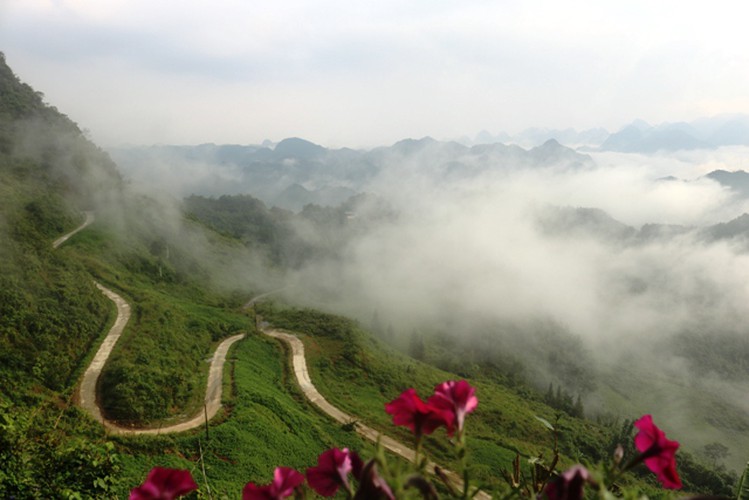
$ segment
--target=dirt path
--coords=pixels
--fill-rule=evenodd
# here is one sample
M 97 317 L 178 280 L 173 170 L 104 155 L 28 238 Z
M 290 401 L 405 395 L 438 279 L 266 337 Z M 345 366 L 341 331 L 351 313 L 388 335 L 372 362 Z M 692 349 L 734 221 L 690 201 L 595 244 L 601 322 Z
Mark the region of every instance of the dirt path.
M 121 427 L 103 417 L 97 398 L 96 388 L 98 379 L 113 349 L 120 337 L 130 317 L 130 306 L 120 295 L 98 283 L 94 282 L 97 288 L 117 306 L 117 316 L 115 321 L 83 375 L 78 392 L 78 401 L 80 406 L 112 433 L 121 434 L 156 434 L 182 432 L 196 428 L 204 424 L 206 419 L 210 420 L 217 414 L 221 406 L 223 370 L 228 350 L 234 343 L 243 338 L 244 334 L 233 335 L 220 343 L 213 355 L 210 366 L 203 409 L 189 420 L 165 427 L 136 429 Z M 94 212 L 85 212 L 86 218 L 82 225 L 52 242 L 53 248 L 57 248 L 74 235 L 95 221 Z
M 130 306 L 121 296 L 95 282 L 96 287 L 106 296 L 115 303 L 117 310 L 117 316 L 115 322 L 101 344 L 93 359 L 85 371 L 79 387 L 79 405 L 95 419 L 109 428 L 108 422 L 104 420 L 100 409 L 97 403 L 96 392 L 97 381 L 106 362 L 130 317 Z
M 165 427 L 136 429 L 121 427 L 103 418 L 96 396 L 96 387 L 98 379 L 105 364 L 130 318 L 130 305 L 119 295 L 100 284 L 95 282 L 100 291 L 116 304 L 117 310 L 117 317 L 83 376 L 79 389 L 79 405 L 112 433 L 132 435 L 174 433 L 186 431 L 199 427 L 216 415 L 221 406 L 223 369 L 229 348 L 245 335 L 240 334 L 227 338 L 219 344 L 212 358 L 206 390 L 205 409 L 189 420 Z M 303 344 L 295 335 L 261 326 L 260 331 L 269 336 L 286 342 L 292 349 L 292 366 L 297 380 L 303 393 L 312 403 L 341 424 L 356 422 L 355 428 L 358 434 L 374 442 L 380 442 L 384 448 L 410 461 L 415 460 L 415 451 L 402 443 L 366 425 L 332 405 L 317 391 L 312 382 L 307 368 Z M 57 248 L 75 234 L 94 222 L 93 212 L 86 212 L 86 219 L 82 225 L 53 242 L 53 248 Z M 442 468 L 443 473 L 460 489 L 463 483 L 456 473 Z M 251 299 L 244 307 L 249 307 L 258 300 L 277 291 L 275 290 Z M 483 500 L 491 499 L 491 496 L 481 491 L 473 497 Z M 428 470 L 433 471 L 436 464 L 429 461 Z
M 240 334 L 227 338 L 219 344 L 212 358 L 206 389 L 205 408 L 188 420 L 172 425 L 154 428 L 127 428 L 119 426 L 105 419 L 102 414 L 96 398 L 96 387 L 98 379 L 105 364 L 130 317 L 130 306 L 121 296 L 101 285 L 96 282 L 96 286 L 117 306 L 117 316 L 116 320 L 84 374 L 79 390 L 79 404 L 95 419 L 107 428 L 110 432 L 118 434 L 157 434 L 181 432 L 196 428 L 204 424 L 206 419 L 210 420 L 217 414 L 221 406 L 223 370 L 228 350 L 234 343 L 243 338 L 245 334 Z
M 361 423 L 354 417 L 347 414 L 331 404 L 317 391 L 312 382 L 307 368 L 303 344 L 295 335 L 273 329 L 262 329 L 263 333 L 274 338 L 281 339 L 291 347 L 292 355 L 292 366 L 297 380 L 303 393 L 315 405 L 338 422 L 344 424 L 357 421 L 355 428 L 359 434 L 375 442 L 379 439 L 385 448 L 410 461 L 414 461 L 415 455 L 414 450 L 391 438 Z
M 297 336 L 283 331 L 265 327 L 261 325 L 260 330 L 266 335 L 284 341 L 291 347 L 292 365 L 297 381 L 303 393 L 310 401 L 324 412 L 340 423 L 345 424 L 356 421 L 355 428 L 358 434 L 376 443 L 378 440 L 384 448 L 410 461 L 414 461 L 415 451 L 397 440 L 393 439 L 366 425 L 361 423 L 354 417 L 345 413 L 331 404 L 317 391 L 312 382 L 308 371 L 304 354 L 304 346 Z M 446 469 L 441 469 L 458 488 L 462 489 L 462 482 L 457 474 Z M 481 491 L 474 498 L 489 500 L 491 496 Z M 436 464 L 430 461 L 426 469 L 433 471 Z
M 72 231 L 62 236 L 56 240 L 52 244 L 53 248 L 57 248 L 61 245 L 71 237 L 89 225 L 94 222 L 95 218 L 94 213 L 90 211 L 85 212 L 86 217 L 85 221 L 78 227 Z

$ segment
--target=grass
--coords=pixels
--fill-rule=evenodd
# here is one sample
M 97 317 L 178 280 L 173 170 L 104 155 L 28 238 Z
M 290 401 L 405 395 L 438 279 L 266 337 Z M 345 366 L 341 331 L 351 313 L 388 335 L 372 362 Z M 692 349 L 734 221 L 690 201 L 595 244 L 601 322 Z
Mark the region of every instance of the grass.
M 415 360 L 384 344 L 359 327 L 354 321 L 313 310 L 302 310 L 271 303 L 264 303 L 257 306 L 264 319 L 277 327 L 297 333 L 306 346 L 308 367 L 313 381 L 320 392 L 328 401 L 391 436 L 408 444 L 412 438 L 406 428 L 394 428 L 383 406 L 407 388 L 414 387 L 425 400 L 439 381 L 461 378 Z M 618 419 L 604 420 L 600 423 L 567 415 L 544 404 L 541 395 L 521 385 L 514 384 L 510 387 L 497 383 L 491 375 L 484 377 L 479 373 L 469 381 L 477 390 L 480 406 L 467 418 L 469 460 L 473 478 L 484 484 L 489 492 L 503 487 L 502 470 L 508 469 L 517 452 L 527 468 L 530 459 L 543 456 L 547 462 L 551 457 L 551 433 L 536 417 L 541 417 L 555 424 L 559 434 L 560 471 L 575 462 L 591 465 L 610 461 L 617 444 L 632 446 L 632 438 L 623 428 L 624 423 Z M 680 451 L 677 459 L 686 491 L 729 495 L 735 479 L 732 475 L 705 465 L 688 453 Z M 641 466 L 621 481 L 652 497 L 671 498 L 670 494 L 659 487 L 653 475 Z M 452 448 L 441 429 L 426 440 L 425 447 L 436 462 L 456 470 Z M 640 378 L 635 378 L 633 384 L 640 383 L 639 390 L 648 385 Z M 735 420 L 726 414 L 725 419 L 735 425 Z M 653 407 L 658 408 L 658 401 L 653 399 Z
M 106 229 L 106 223 L 97 222 L 93 226 L 71 238 L 65 248 L 66 256 L 81 260 L 99 282 L 119 292 L 131 306 L 131 318 L 102 373 L 99 388 L 106 416 L 125 425 L 146 426 L 167 425 L 199 412 L 202 407 L 209 364 L 205 362 L 222 339 L 249 328 L 250 324 L 246 315 L 237 309 L 231 299 L 196 280 L 176 278 L 176 272 L 169 264 L 153 256 L 134 240 L 123 247 L 117 244 L 117 236 Z
M 210 488 L 219 497 L 237 498 L 245 482 L 269 483 L 275 466 L 288 466 L 302 471 L 316 463 L 317 455 L 332 446 L 362 449 L 366 446 L 354 432 L 346 431 L 339 425 L 315 411 L 294 385 L 288 372 L 285 354 L 280 344 L 253 333 L 234 346 L 230 355 L 232 363 L 225 368 L 225 407 L 230 417 L 210 427 L 207 440 L 203 428 L 189 434 L 155 437 L 115 438 L 122 453 L 122 496 L 131 487 L 141 483 L 150 468 L 157 465 L 188 468 L 201 486 L 201 491 L 207 491 L 202 479 L 199 446 L 203 448 L 203 459 Z
M 384 410 L 384 404 L 395 398 L 406 388 L 414 387 L 424 400 L 438 383 L 459 377 L 413 359 L 385 345 L 362 330 L 352 321 L 310 310 L 303 311 L 264 304 L 259 308 L 264 318 L 276 326 L 297 332 L 305 345 L 308 365 L 312 379 L 321 394 L 333 404 L 383 432 L 408 444 L 413 440 L 408 429 L 393 427 L 391 417 Z M 480 401 L 479 407 L 469 418 L 468 444 L 475 477 L 495 488 L 502 484 L 501 470 L 509 467 L 517 451 L 527 458 L 541 454 L 550 456 L 552 434 L 534 417 L 539 416 L 554 423 L 557 412 L 541 402 L 529 391 L 523 396 L 514 390 L 482 380 L 472 380 Z M 582 460 L 598 461 L 607 444 L 606 431 L 589 421 L 563 416 L 559 421 L 560 447 L 564 455 L 562 464 Z M 441 429 L 425 442 L 432 457 L 438 462 L 453 468 L 457 466 L 451 447 Z
M 302 396 L 288 370 L 284 346 L 257 334 L 236 300 L 206 285 L 205 281 L 183 275 L 135 241 L 122 246 L 101 224 L 75 235 L 58 253 L 83 263 L 97 279 L 121 292 L 133 306 L 132 319 L 107 368 L 137 389 L 127 392 L 110 385 L 105 394 L 116 397 L 127 410 L 137 409 L 154 424 L 194 413 L 202 406 L 208 364 L 204 362 L 220 340 L 242 329 L 250 335 L 233 348 L 233 362 L 226 367 L 226 412 L 211 425 L 209 437 L 201 430 L 179 435 L 150 437 L 112 437 L 118 448 L 121 468 L 118 494 L 123 495 L 142 480 L 154 465 L 190 468 L 203 491 L 235 498 L 247 480 L 264 484 L 271 479 L 273 468 L 280 465 L 303 469 L 314 464 L 319 453 L 332 446 L 371 450 L 371 446 L 321 413 Z M 408 430 L 393 427 L 390 416 L 384 412 L 384 404 L 412 386 L 425 398 L 437 383 L 458 377 L 410 358 L 376 340 L 350 320 L 318 312 L 266 307 L 262 312 L 277 325 L 299 333 L 306 347 L 311 375 L 321 393 L 335 406 L 407 444 L 412 440 Z M 502 483 L 501 474 L 518 452 L 527 457 L 550 454 L 551 434 L 535 419 L 536 415 L 555 422 L 556 413 L 532 391 L 504 386 L 479 378 L 472 380 L 481 402 L 477 411 L 469 418 L 469 447 L 474 477 L 494 488 Z M 590 422 L 565 416 L 559 422 L 564 465 L 581 460 L 597 461 L 607 450 L 607 431 Z M 427 450 L 436 461 L 454 469 L 458 467 L 442 430 L 427 440 Z M 168 396 L 161 408 L 136 407 Z
M 690 381 L 680 377 L 669 377 L 663 374 L 657 375 L 657 383 L 653 383 L 655 376 L 648 367 L 638 368 L 621 365 L 615 366 L 615 372 L 603 375 L 596 394 L 600 405 L 611 413 L 620 414 L 625 412 L 652 413 L 656 422 L 662 422 L 668 435 L 678 436 L 681 443 L 699 455 L 705 445 L 714 442 L 724 443 L 732 451 L 724 461 L 728 467 L 738 471 L 742 470 L 746 463 L 749 446 L 749 419 L 743 409 L 722 394 L 706 387 L 700 380 Z M 643 391 L 644 386 L 649 390 Z

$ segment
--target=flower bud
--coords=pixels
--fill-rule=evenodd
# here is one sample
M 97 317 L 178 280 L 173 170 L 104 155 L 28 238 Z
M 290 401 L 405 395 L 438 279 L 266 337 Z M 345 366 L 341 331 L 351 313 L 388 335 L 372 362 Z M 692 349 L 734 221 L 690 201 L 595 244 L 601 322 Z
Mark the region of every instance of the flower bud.
M 623 458 L 624 454 L 624 450 L 622 446 L 623 445 L 617 445 L 617 447 L 614 452 L 613 459 L 614 457 L 614 463 L 618 466 L 621 462 Z

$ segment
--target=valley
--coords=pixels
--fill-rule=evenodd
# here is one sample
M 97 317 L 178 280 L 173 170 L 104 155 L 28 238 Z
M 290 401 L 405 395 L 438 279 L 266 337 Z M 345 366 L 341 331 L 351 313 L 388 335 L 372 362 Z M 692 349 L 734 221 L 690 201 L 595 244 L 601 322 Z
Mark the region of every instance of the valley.
M 520 456 L 526 473 L 558 447 L 560 467 L 608 460 L 622 442 L 632 448 L 633 419 L 650 412 L 686 445 L 678 453 L 686 492 L 724 494 L 731 492 L 744 459 L 749 409 L 739 397 L 748 381 L 741 355 L 749 346 L 743 329 L 749 272 L 744 198 L 739 177 L 694 174 L 705 166 L 688 157 L 681 164 L 684 181 L 659 180 L 672 165 L 600 166 L 620 152 L 585 153 L 551 141 L 526 149 L 508 144 L 464 145 L 425 138 L 364 151 L 329 149 L 295 137 L 267 147 L 159 147 L 154 154 L 169 154 L 175 176 L 209 158 L 223 158 L 205 170 L 218 178 L 213 192 L 165 192 L 173 179 L 158 183 L 149 150 L 119 151 L 137 163 L 121 169 L 68 119 L 15 77 L 3 60 L 0 101 L 0 259 L 0 383 L 0 495 L 18 497 L 124 497 L 155 465 L 189 469 L 199 481 L 200 494 L 234 497 L 248 481 L 265 483 L 279 464 L 304 471 L 324 449 L 349 447 L 371 455 L 378 439 L 398 468 L 413 455 L 411 432 L 393 425 L 383 406 L 411 386 L 424 395 L 445 380 L 469 380 L 480 400 L 467 434 L 471 475 L 488 495 L 507 493 L 506 469 Z M 457 472 L 463 466 L 443 432 L 424 437 L 423 448 L 432 461 Z M 652 495 L 661 490 L 642 467 L 626 477 L 626 483 Z M 724 442 L 728 453 L 712 459 L 701 450 Z M 254 197 L 248 185 L 267 195 L 264 201 Z M 140 192 L 132 184 L 151 184 Z

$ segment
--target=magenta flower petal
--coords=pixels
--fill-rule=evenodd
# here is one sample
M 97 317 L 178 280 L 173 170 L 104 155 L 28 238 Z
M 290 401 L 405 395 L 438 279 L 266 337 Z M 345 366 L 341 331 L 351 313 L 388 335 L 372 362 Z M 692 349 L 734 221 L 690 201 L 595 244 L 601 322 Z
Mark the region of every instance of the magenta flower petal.
M 410 388 L 405 391 L 396 399 L 385 405 L 385 411 L 393 416 L 393 424 L 408 427 L 415 435 L 430 434 L 439 427 L 443 425 L 449 427 L 453 419 L 453 414 L 449 411 L 435 406 L 421 400 L 414 389 Z
M 635 446 L 642 454 L 646 466 L 655 473 L 658 479 L 665 488 L 674 489 L 680 489 L 682 484 L 676 468 L 675 454 L 679 446 L 678 442 L 667 439 L 664 432 L 653 423 L 652 416 L 648 414 L 636 421 L 634 425 L 639 431 L 634 440 Z
M 274 472 L 274 480 L 272 484 L 279 498 L 285 498 L 291 496 L 296 488 L 300 486 L 305 480 L 304 476 L 296 470 L 285 467 L 277 467 Z
M 338 490 L 342 486 L 349 490 L 348 476 L 354 469 L 355 463 L 360 471 L 361 469 L 361 461 L 357 455 L 346 448 L 343 449 L 333 448 L 322 453 L 318 458 L 318 462 L 317 466 L 308 468 L 306 472 L 307 480 L 310 486 L 319 494 L 323 496 L 333 496 Z
M 463 380 L 459 381 L 448 381 L 436 386 L 434 395 L 429 398 L 428 403 L 436 407 L 448 412 L 452 415 L 451 423 L 448 426 L 448 432 L 451 436 L 455 427 L 460 433 L 464 426 L 465 415 L 474 411 L 478 404 L 478 400 L 475 394 L 475 388 L 471 386 L 468 382 Z
M 196 484 L 188 470 L 173 469 L 158 467 L 154 467 L 149 473 L 145 482 L 140 486 L 131 490 L 129 500 L 173 500 L 173 499 L 198 489 L 198 485 Z
M 575 465 L 563 473 L 553 481 L 548 484 L 544 490 L 545 497 L 549 500 L 582 500 L 584 495 L 584 484 L 590 480 L 590 473 L 586 468 L 580 465 Z
M 396 500 L 387 482 L 378 474 L 377 469 L 376 462 L 373 458 L 363 468 L 359 481 L 359 487 L 354 497 L 354 500 Z
M 275 498 L 271 491 L 271 485 L 258 486 L 251 482 L 248 482 L 244 487 L 242 493 L 242 500 L 274 500 Z
M 300 473 L 293 469 L 285 467 L 277 467 L 274 472 L 274 479 L 271 484 L 263 486 L 258 486 L 253 483 L 247 483 L 243 490 L 243 500 L 281 500 L 293 495 L 295 490 L 304 482 L 304 476 Z

